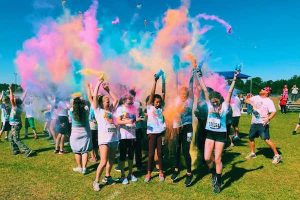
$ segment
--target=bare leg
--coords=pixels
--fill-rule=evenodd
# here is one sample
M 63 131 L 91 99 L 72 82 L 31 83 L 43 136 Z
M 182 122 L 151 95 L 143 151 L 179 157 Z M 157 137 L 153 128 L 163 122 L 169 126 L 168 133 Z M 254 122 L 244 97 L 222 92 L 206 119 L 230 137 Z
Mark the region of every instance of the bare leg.
M 82 168 L 81 158 L 81 154 L 75 154 L 75 158 L 77 165 L 77 167 Z
M 274 155 L 278 155 L 278 152 L 276 148 L 276 145 L 269 139 L 270 140 L 265 140 L 265 141 L 271 148 L 274 154 Z
M 210 170 L 211 169 L 213 168 L 213 164 L 212 153 L 214 148 L 215 142 L 215 141 L 210 139 L 206 139 L 205 143 L 205 147 L 204 158 Z
M 221 142 L 217 142 L 216 140 L 215 145 L 215 149 L 214 147 L 215 153 L 215 157 L 216 173 L 218 174 L 222 174 L 222 168 L 223 168 L 221 159 L 222 155 L 222 154 L 224 147 L 225 144 Z
M 100 164 L 98 166 L 96 174 L 95 182 L 99 182 L 100 176 L 101 176 L 103 171 L 106 166 L 107 162 L 108 150 L 108 146 L 106 145 L 101 145 L 99 146 L 101 161 L 100 159 Z
M 250 149 L 251 153 L 255 153 L 255 143 L 253 139 L 253 141 L 249 140 Z
M 86 153 L 82 154 L 81 158 L 82 156 L 82 168 L 86 168 L 87 167 L 88 159 L 88 155 L 89 154 Z

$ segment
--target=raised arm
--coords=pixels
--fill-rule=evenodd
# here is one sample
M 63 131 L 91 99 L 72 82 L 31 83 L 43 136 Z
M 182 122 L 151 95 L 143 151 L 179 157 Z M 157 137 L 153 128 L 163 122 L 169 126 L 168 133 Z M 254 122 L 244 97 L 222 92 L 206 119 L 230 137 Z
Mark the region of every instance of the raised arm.
M 90 103 L 91 105 L 93 103 L 92 88 L 91 84 L 89 83 L 87 83 L 86 88 L 87 92 L 87 96 Z
M 193 99 L 194 101 L 194 78 L 193 73 L 191 77 L 190 76 L 189 87 L 189 98 Z
M 149 99 L 147 103 L 147 105 L 153 104 L 154 97 L 156 89 L 156 86 L 158 78 L 156 77 L 155 77 L 153 86 L 151 92 Z
M 112 91 L 111 90 L 108 83 L 103 83 L 103 88 L 109 95 L 112 99 L 113 100 L 112 104 L 113 106 L 113 108 L 115 111 L 118 105 L 119 100 L 118 99 L 115 93 Z
M 209 94 L 206 86 L 204 82 L 202 77 L 202 73 L 201 69 L 193 69 L 193 73 L 194 75 L 198 80 L 201 88 L 204 94 L 205 100 L 208 101 L 209 101 Z
M 12 85 L 9 85 L 9 89 L 10 95 L 9 94 L 10 100 L 12 107 L 16 107 L 16 104 L 14 96 L 12 89 Z
M 231 99 L 232 94 L 236 81 L 237 77 L 239 73 L 239 71 L 235 71 L 233 79 L 230 87 L 226 98 L 225 101 L 228 105 L 229 104 Z
M 102 80 L 98 80 L 95 89 L 94 87 L 93 98 L 92 105 L 93 109 L 97 109 L 98 105 L 98 101 L 97 97 L 100 86 L 103 82 Z
M 165 74 L 163 74 L 162 79 L 162 96 L 163 102 L 165 102 L 166 92 L 166 79 Z

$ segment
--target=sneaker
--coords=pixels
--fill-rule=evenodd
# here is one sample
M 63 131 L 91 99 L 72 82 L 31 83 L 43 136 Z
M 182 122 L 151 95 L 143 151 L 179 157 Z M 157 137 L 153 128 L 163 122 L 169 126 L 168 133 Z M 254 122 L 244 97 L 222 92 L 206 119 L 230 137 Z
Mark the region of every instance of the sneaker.
M 127 185 L 129 182 L 127 178 L 123 178 L 122 183 L 123 185 Z
M 192 180 L 193 176 L 191 173 L 190 175 L 186 175 L 185 186 L 188 187 L 192 184 Z
M 221 185 L 222 184 L 218 183 L 217 179 L 214 180 L 216 180 L 214 186 L 213 184 L 213 189 L 214 193 L 220 193 L 221 189 Z
M 234 147 L 235 146 L 233 142 L 232 144 L 231 142 L 230 147 Z
M 14 152 L 11 154 L 16 155 L 20 154 L 20 151 L 12 151 Z
M 159 174 L 159 181 L 162 182 L 165 180 L 164 174 Z
M 136 182 L 138 179 L 132 174 L 130 175 L 128 175 L 127 179 L 133 182 Z
M 239 141 L 240 140 L 239 136 L 235 135 L 233 138 L 234 141 Z
M 59 150 L 56 149 L 55 151 L 54 149 L 54 153 L 57 154 L 59 153 Z
M 66 152 L 64 150 L 60 150 L 58 154 L 61 155 L 65 154 Z
M 174 171 L 171 177 L 172 181 L 174 182 L 178 179 L 179 171 Z
M 116 182 L 112 179 L 112 177 L 111 176 L 107 176 L 109 177 L 105 176 L 102 180 L 102 183 L 104 183 L 108 185 L 110 185 L 114 183 Z
M 121 170 L 119 166 L 116 166 L 115 169 L 115 171 L 120 172 L 121 172 Z
M 82 172 L 81 172 L 84 176 L 87 172 L 87 168 L 82 168 Z
M 256 158 L 256 154 L 254 153 L 250 153 L 249 155 L 244 158 L 249 159 L 251 159 Z
M 146 175 L 146 178 L 145 176 L 144 182 L 148 183 L 151 179 L 151 175 L 149 176 L 150 175 Z
M 211 178 L 211 182 L 212 186 L 214 186 L 216 179 L 216 174 L 212 174 Z
M 73 171 L 76 172 L 82 173 L 82 171 L 83 169 L 79 167 L 73 168 Z
M 100 191 L 100 186 L 98 182 L 94 181 L 93 183 L 93 187 L 94 191 Z
M 274 164 L 278 164 L 282 159 L 282 157 L 278 154 L 277 156 L 276 154 L 273 158 L 272 163 Z
M 295 135 L 296 133 L 296 131 L 293 131 L 292 134 Z
M 36 153 L 32 150 L 29 150 L 25 152 L 25 157 L 30 157 L 34 155 Z

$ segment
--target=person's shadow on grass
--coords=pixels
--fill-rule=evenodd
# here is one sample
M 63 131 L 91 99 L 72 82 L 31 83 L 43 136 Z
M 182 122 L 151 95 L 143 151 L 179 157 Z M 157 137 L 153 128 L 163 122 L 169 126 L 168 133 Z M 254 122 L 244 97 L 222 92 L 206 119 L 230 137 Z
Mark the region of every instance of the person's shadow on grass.
M 263 155 L 267 158 L 272 159 L 274 155 L 274 154 L 270 147 L 260 147 L 262 148 L 257 148 L 256 156 L 257 155 Z M 277 148 L 278 153 L 281 154 L 283 154 L 280 152 L 280 148 Z
M 222 176 L 223 180 L 227 182 L 223 185 L 223 189 L 227 188 L 228 187 L 233 183 L 236 181 L 237 181 L 243 177 L 246 173 L 262 169 L 264 166 L 262 165 L 256 168 L 252 169 L 247 169 L 239 167 L 237 167 L 237 165 L 245 161 L 239 161 L 234 163 L 233 162 L 231 170 L 227 172 L 227 173 Z

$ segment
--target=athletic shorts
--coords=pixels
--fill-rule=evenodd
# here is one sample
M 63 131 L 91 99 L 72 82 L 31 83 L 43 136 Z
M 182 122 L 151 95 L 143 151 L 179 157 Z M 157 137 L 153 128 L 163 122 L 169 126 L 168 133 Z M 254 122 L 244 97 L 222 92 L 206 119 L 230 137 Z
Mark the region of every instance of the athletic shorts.
M 215 132 L 207 130 L 206 129 L 207 133 L 207 137 L 205 138 L 219 142 L 226 143 L 227 139 L 227 133 L 225 132 Z
M 91 130 L 92 143 L 93 149 L 97 149 L 98 147 L 98 130 Z
M 25 118 L 25 129 L 26 129 L 30 128 L 35 129 L 35 122 L 33 117 L 29 118 Z
M 232 126 L 234 127 L 238 127 L 240 118 L 239 116 L 237 117 L 232 117 Z
M 59 116 L 56 122 L 56 132 L 64 135 L 68 134 L 70 130 L 70 125 L 69 120 L 67 116 Z
M 270 139 L 269 130 L 269 125 L 264 126 L 263 124 L 251 124 L 250 130 L 249 133 L 249 140 L 252 141 L 256 138 L 260 136 L 262 140 L 266 140 Z
M 11 124 L 10 126 L 9 121 L 5 121 L 7 122 L 2 122 L 1 129 L 2 133 L 4 131 L 10 131 L 11 129 Z
M 134 156 L 135 139 L 121 139 L 119 142 L 119 146 L 120 156 L 119 160 L 122 162 L 126 160 L 126 156 L 128 159 L 129 160 L 133 160 Z

